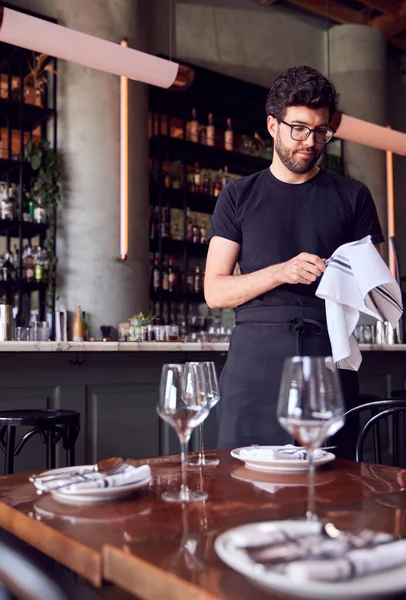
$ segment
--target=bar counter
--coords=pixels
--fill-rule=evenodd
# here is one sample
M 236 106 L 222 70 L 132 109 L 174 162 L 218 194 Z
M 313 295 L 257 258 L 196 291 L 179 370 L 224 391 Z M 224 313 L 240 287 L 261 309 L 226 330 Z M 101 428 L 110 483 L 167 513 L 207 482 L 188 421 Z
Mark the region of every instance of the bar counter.
M 0 352 L 155 352 L 227 352 L 229 347 L 229 342 L 116 342 L 105 342 L 101 341 L 89 342 L 45 342 L 25 341 L 21 342 L 11 341 L 0 342 Z M 383 345 L 375 344 L 360 344 L 360 348 L 362 352 L 366 352 L 373 351 L 377 352 L 388 351 L 406 351 L 406 344 L 387 344 Z
M 57 408 L 78 410 L 81 414 L 81 430 L 76 446 L 76 459 L 78 464 L 88 464 L 109 456 L 129 456 L 139 458 L 179 452 L 179 443 L 173 431 L 162 425 L 156 411 L 161 370 L 164 363 L 206 360 L 215 362 L 219 375 L 227 357 L 228 343 L 132 342 L 100 342 L 0 342 L 0 410 Z M 405 345 L 372 346 L 362 345 L 363 360 L 359 374 L 361 393 L 383 398 L 390 396 L 392 390 L 399 390 L 405 388 L 406 374 Z M 15 461 L 15 472 L 43 469 L 45 463 L 45 447 L 37 437 L 30 439 Z M 217 428 L 216 409 L 212 409 L 205 425 L 205 444 L 207 448 L 216 448 Z M 194 440 L 191 448 L 197 448 Z M 0 472 L 3 463 L 0 457 Z

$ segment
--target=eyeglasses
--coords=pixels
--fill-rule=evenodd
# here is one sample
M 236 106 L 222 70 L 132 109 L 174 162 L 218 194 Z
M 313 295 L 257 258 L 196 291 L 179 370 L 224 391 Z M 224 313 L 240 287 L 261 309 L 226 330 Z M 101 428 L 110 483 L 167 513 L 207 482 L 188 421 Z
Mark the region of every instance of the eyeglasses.
M 335 132 L 331 127 L 327 126 L 315 128 L 313 129 L 303 125 L 293 125 L 286 122 L 282 120 L 279 121 L 291 128 L 291 138 L 296 141 L 304 141 L 310 136 L 312 132 L 314 133 L 315 141 L 320 144 L 326 144 L 330 142 Z

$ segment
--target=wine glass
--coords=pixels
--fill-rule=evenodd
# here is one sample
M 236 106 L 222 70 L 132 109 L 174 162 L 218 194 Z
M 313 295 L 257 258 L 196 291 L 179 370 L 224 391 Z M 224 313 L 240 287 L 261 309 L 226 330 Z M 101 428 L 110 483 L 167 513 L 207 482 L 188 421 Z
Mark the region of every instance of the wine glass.
M 174 428 L 179 438 L 181 449 L 181 489 L 177 492 L 166 492 L 161 495 L 164 500 L 172 502 L 187 502 L 200 501 L 207 498 L 207 494 L 203 491 L 190 491 L 187 484 L 186 459 L 187 447 L 193 428 L 199 425 L 207 416 L 209 412 L 205 382 L 196 363 L 183 364 L 169 364 L 163 365 L 161 377 L 159 401 L 157 408 L 158 415 Z
M 214 362 L 207 361 L 196 363 L 206 383 L 206 387 L 207 399 L 210 409 L 214 407 L 218 402 L 220 398 L 220 395 L 216 369 Z M 215 458 L 206 458 L 204 452 L 203 421 L 199 426 L 199 453 L 196 458 L 192 458 L 188 461 L 188 465 L 193 466 L 215 466 L 219 464 L 219 460 Z
M 339 378 L 333 359 L 329 357 L 320 357 L 296 356 L 285 360 L 279 396 L 277 413 L 280 424 L 306 449 L 308 462 L 308 504 L 306 516 L 308 520 L 315 519 L 314 502 L 314 450 L 322 445 L 324 439 L 335 434 L 344 425 L 344 406 Z

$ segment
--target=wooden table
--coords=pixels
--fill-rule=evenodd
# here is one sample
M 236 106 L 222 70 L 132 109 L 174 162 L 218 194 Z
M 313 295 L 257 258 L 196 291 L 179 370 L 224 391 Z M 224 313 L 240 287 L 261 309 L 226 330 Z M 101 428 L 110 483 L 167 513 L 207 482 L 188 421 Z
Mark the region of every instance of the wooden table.
M 37 496 L 26 474 L 0 477 L 0 526 L 87 579 L 95 586 L 100 586 L 103 578 L 146 600 L 159 598 L 211 600 L 225 598 L 232 600 L 272 598 L 288 598 L 276 593 L 263 593 L 246 579 L 230 569 L 218 559 L 213 547 L 214 541 L 220 532 L 243 523 L 301 517 L 305 515 L 307 494 L 306 475 L 274 475 L 251 471 L 230 456 L 228 451 L 218 451 L 220 466 L 203 469 L 203 476 L 199 469 L 189 470 L 189 486 L 195 489 L 203 487 L 209 494 L 207 502 L 182 505 L 162 502 L 160 495 L 164 490 L 179 488 L 179 456 L 149 459 L 154 478 L 148 489 L 130 498 L 97 506 L 71 506 L 56 502 L 48 495 Z M 337 460 L 316 472 L 316 506 L 319 516 L 334 520 L 363 515 L 363 524 L 401 535 L 406 533 L 405 513 L 406 501 L 406 470 Z

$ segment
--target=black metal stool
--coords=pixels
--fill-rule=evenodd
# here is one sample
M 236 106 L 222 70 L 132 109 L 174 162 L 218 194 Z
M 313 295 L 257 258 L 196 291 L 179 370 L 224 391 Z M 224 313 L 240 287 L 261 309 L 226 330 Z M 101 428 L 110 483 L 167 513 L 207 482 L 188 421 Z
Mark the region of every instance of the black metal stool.
M 0 411 L 0 448 L 5 453 L 4 468 L 4 474 L 12 474 L 14 467 L 14 457 L 18 455 L 29 439 L 38 433 L 43 443 L 47 445 L 46 464 L 47 469 L 55 468 L 56 458 L 56 445 L 61 441 L 66 454 L 66 464 L 72 467 L 75 463 L 75 443 L 80 430 L 80 415 L 79 411 L 56 409 L 46 409 L 42 410 L 22 410 Z M 25 433 L 16 446 L 16 431 L 17 427 L 32 427 L 29 431 Z

